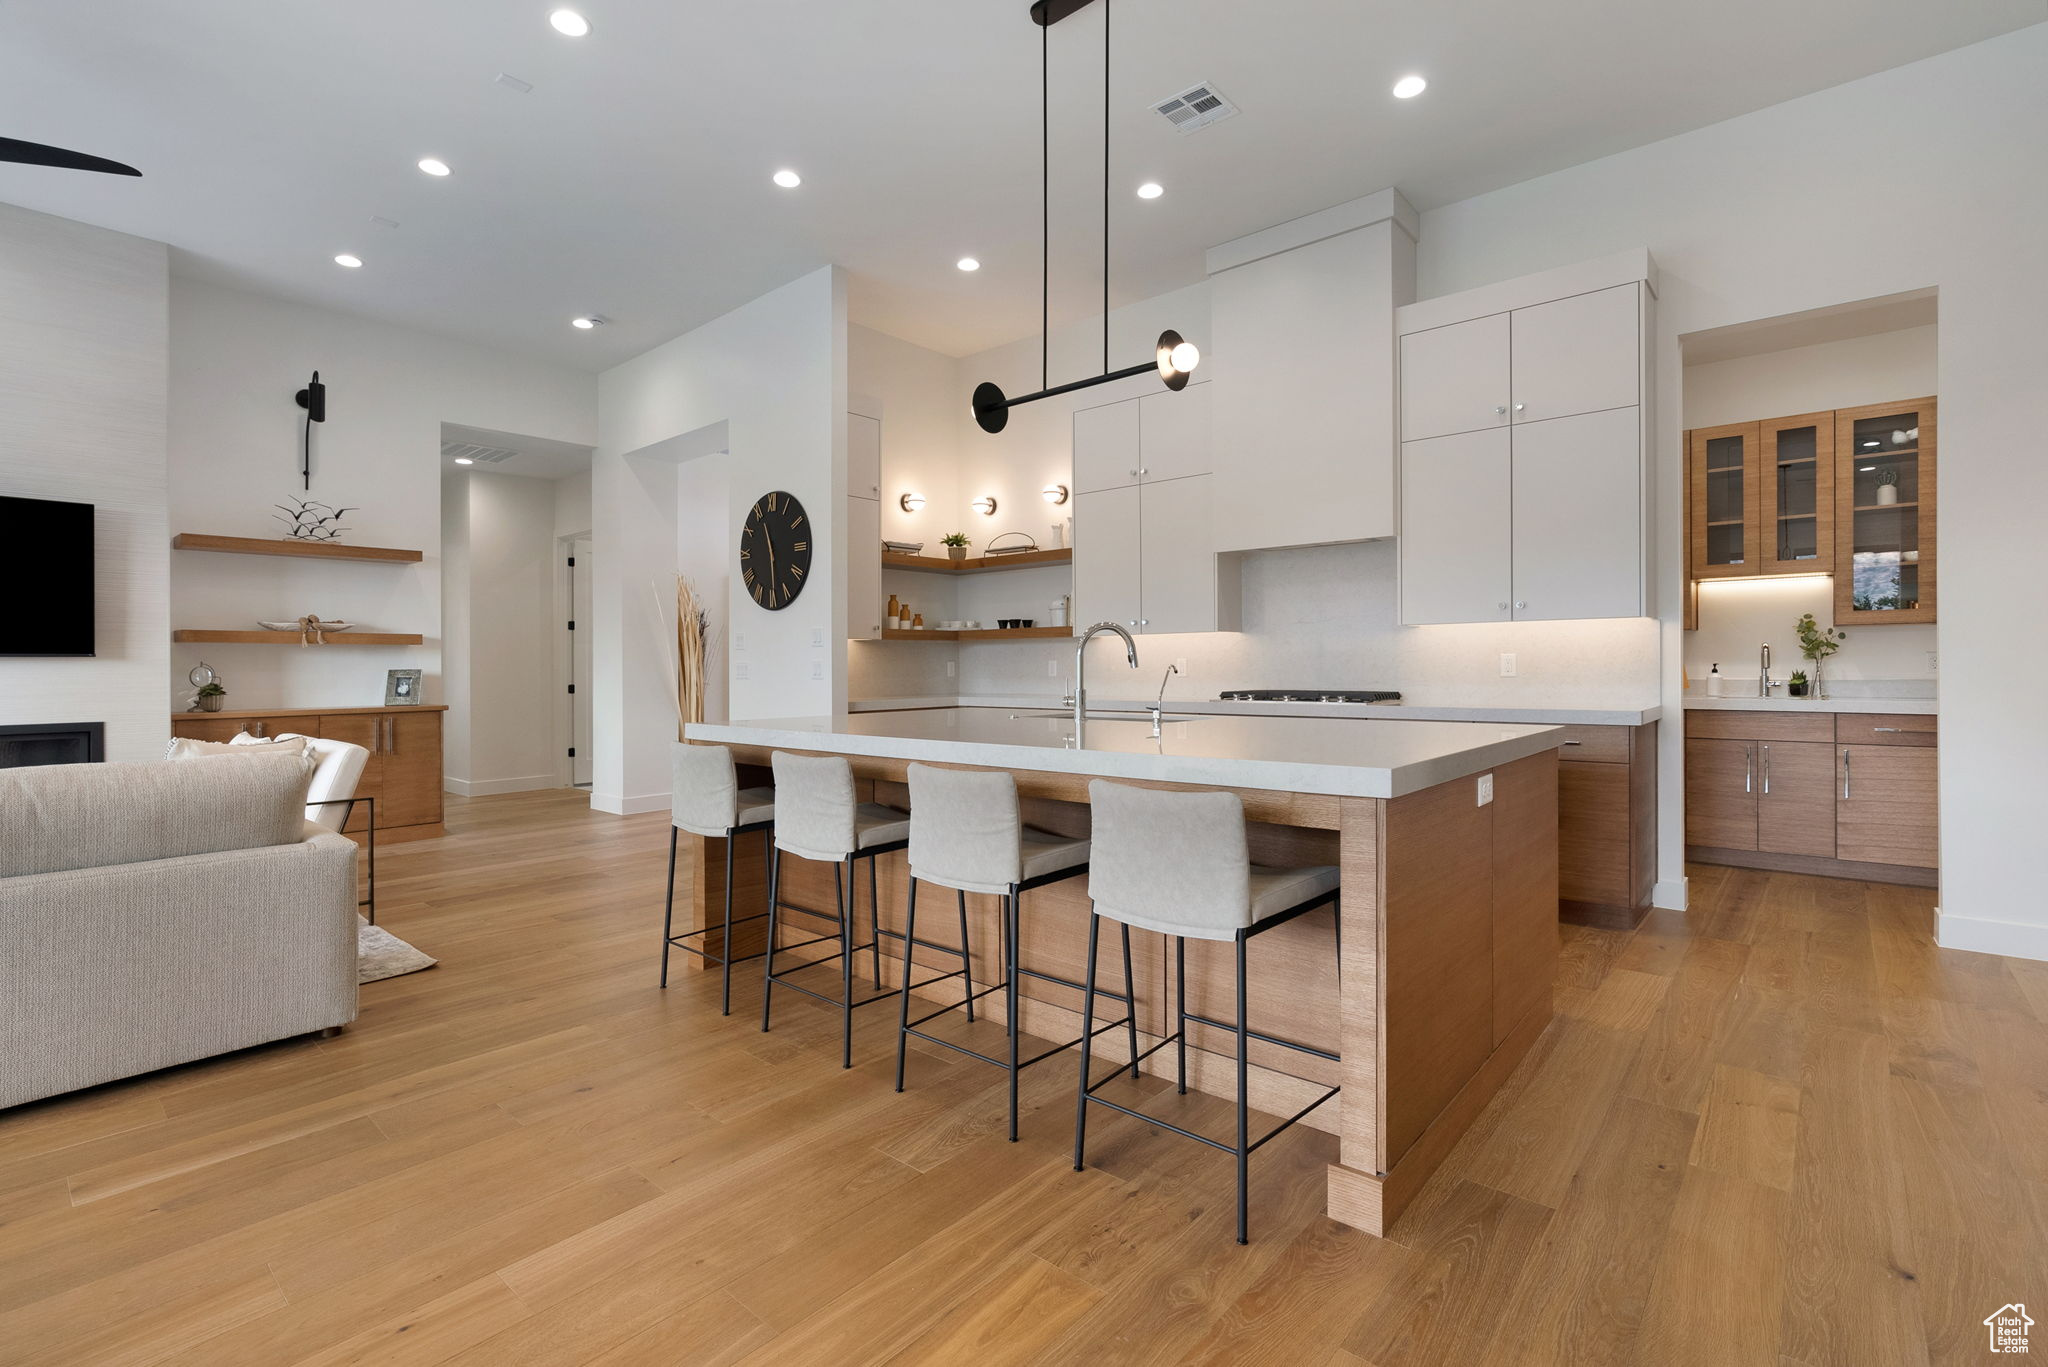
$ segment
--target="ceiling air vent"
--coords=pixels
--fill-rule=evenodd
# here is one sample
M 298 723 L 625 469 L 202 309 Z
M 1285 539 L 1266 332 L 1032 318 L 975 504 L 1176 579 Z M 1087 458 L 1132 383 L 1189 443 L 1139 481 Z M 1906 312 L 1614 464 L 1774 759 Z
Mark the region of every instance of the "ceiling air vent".
M 1192 133 L 1241 112 L 1211 84 L 1205 82 L 1191 87 L 1168 99 L 1155 103 L 1154 109 L 1182 134 Z
M 467 459 L 473 463 L 484 464 L 502 463 L 516 458 L 520 453 L 513 449 L 493 447 L 458 441 L 443 441 L 441 449 L 444 457 Z

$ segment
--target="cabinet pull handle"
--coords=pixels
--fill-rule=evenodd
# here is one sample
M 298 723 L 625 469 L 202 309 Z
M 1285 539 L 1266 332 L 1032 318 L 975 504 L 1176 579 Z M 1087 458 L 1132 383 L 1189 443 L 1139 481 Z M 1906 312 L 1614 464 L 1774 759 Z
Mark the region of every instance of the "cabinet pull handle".
M 1753 793 L 1755 752 L 1754 746 L 1745 745 L 1745 793 Z
M 1497 415 L 1504 415 L 1508 412 L 1507 405 L 1495 405 L 1494 410 Z
M 1578 740 L 1568 740 L 1561 743 L 1566 746 L 1579 746 L 1583 744 L 1583 742 Z
M 1762 748 L 1763 759 L 1762 764 L 1762 793 L 1766 795 L 1770 794 L 1770 746 L 1766 743 Z
M 1514 411 L 1518 413 L 1525 411 L 1526 405 L 1518 402 L 1513 405 Z
M 1909 728 L 1895 727 L 1875 727 L 1871 728 L 1874 733 L 1905 733 Z
M 1517 601 L 1514 607 L 1518 610 L 1526 610 L 1529 605 L 1527 601 Z
M 1507 611 L 1510 606 L 1509 602 L 1501 601 L 1498 605 L 1499 610 L 1503 611 Z
M 1842 799 L 1850 799 L 1852 795 L 1851 752 L 1846 748 L 1842 751 L 1843 770 Z

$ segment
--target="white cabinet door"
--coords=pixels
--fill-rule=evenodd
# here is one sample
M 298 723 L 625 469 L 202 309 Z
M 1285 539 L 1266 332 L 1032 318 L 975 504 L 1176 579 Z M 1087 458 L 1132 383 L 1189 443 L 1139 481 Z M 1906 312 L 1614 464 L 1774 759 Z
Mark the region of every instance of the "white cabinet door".
M 1076 411 L 1073 416 L 1073 492 L 1087 493 L 1137 484 L 1141 453 L 1139 401 L 1125 401 Z
M 1516 620 L 1539 620 L 1630 617 L 1644 615 L 1641 437 L 1638 408 L 1629 407 L 1516 426 L 1513 432 L 1513 583 Z
M 1113 621 L 1135 630 L 1139 615 L 1141 571 L 1141 518 L 1139 486 L 1132 486 L 1075 495 L 1074 620 L 1077 630 L 1101 621 Z
M 1503 428 L 1403 443 L 1401 475 L 1401 522 L 1398 536 L 1400 619 L 1405 625 L 1502 621 L 1510 619 L 1512 561 L 1510 429 Z
M 1641 345 L 1637 285 L 1630 283 L 1513 311 L 1511 329 L 1513 380 L 1512 416 L 1516 422 L 1533 422 L 1640 404 Z
M 1140 442 L 1139 479 L 1144 482 L 1207 474 L 1213 470 L 1213 439 L 1210 383 L 1191 384 L 1179 392 L 1163 389 L 1138 399 Z
M 1155 634 L 1215 631 L 1217 620 L 1215 555 L 1211 532 L 1213 475 L 1199 475 L 1164 481 L 1147 479 L 1140 492 L 1142 517 L 1139 630 Z
M 880 422 L 872 417 L 850 413 L 847 420 L 848 474 L 847 493 L 852 496 L 879 500 L 881 476 L 881 443 Z
M 881 637 L 881 620 L 885 604 L 881 594 L 880 523 L 879 501 L 871 498 L 848 497 L 848 578 L 847 635 L 849 639 L 875 640 Z
M 1506 425 L 1510 400 L 1509 314 L 1500 313 L 1406 335 L 1401 338 L 1401 434 L 1404 442 Z

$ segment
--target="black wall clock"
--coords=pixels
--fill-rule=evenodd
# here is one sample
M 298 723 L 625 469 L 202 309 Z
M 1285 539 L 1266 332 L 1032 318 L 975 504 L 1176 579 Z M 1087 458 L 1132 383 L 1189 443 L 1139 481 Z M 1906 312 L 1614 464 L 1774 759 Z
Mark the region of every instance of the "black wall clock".
M 755 503 L 745 519 L 740 540 L 740 571 L 747 590 L 757 604 L 769 610 L 781 610 L 795 601 L 804 587 L 811 563 L 812 529 L 801 502 L 785 491 L 770 491 Z

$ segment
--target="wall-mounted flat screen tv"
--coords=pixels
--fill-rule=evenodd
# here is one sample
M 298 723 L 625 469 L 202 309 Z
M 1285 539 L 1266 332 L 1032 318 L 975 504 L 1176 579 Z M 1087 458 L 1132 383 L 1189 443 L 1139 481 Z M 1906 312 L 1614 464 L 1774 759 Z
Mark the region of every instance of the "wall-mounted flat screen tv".
M 95 650 L 93 505 L 0 495 L 0 554 L 12 569 L 14 587 L 5 610 L 0 612 L 0 656 L 94 656 Z

